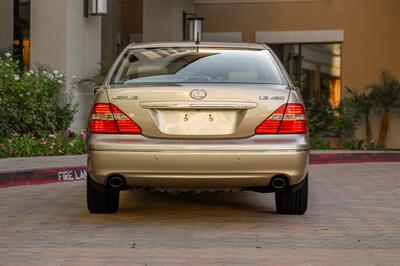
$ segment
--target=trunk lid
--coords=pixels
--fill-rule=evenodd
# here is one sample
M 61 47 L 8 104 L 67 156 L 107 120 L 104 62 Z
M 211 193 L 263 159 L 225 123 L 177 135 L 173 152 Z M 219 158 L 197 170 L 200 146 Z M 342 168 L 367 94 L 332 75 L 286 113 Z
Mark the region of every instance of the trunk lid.
M 188 84 L 141 85 L 123 85 L 108 87 L 107 91 L 110 103 L 116 106 L 142 128 L 142 134 L 150 138 L 184 139 L 215 139 L 244 138 L 254 135 L 255 128 L 266 118 L 282 105 L 287 103 L 290 90 L 282 85 L 250 84 L 217 84 L 192 83 Z

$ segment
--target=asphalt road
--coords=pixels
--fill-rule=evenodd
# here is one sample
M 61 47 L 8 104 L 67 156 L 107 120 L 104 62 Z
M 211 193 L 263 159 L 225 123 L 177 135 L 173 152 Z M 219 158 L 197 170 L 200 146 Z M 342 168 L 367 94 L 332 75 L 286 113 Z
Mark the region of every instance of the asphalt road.
M 110 215 L 94 215 L 87 212 L 85 204 L 85 188 L 83 182 L 65 183 L 0 189 L 0 265 L 238 265 L 400 265 L 400 163 L 369 163 L 364 164 L 312 165 L 310 171 L 310 210 L 303 216 L 286 216 L 275 214 L 273 194 L 259 194 L 251 192 L 210 194 L 184 194 L 177 196 L 164 193 L 125 192 L 121 194 L 121 208 L 118 213 Z

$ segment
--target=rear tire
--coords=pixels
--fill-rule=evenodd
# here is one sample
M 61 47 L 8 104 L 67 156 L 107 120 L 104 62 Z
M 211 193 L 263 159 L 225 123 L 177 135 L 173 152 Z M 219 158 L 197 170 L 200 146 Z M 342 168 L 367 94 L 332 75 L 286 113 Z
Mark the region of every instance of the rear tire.
M 308 201 L 308 174 L 304 180 L 303 186 L 298 190 L 294 192 L 290 188 L 284 191 L 279 192 L 275 192 L 276 208 L 277 212 L 281 214 L 296 214 L 301 215 L 305 213 L 307 209 Z
M 88 175 L 87 182 L 87 207 L 90 213 L 114 213 L 118 210 L 119 206 L 119 190 L 113 190 L 105 186 L 100 186 L 102 185 L 96 184 Z

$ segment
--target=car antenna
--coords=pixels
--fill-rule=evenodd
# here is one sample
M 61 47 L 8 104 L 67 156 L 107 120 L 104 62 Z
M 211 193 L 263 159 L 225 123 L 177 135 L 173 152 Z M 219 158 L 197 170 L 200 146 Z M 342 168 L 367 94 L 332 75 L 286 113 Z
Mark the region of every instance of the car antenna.
M 199 45 L 200 43 L 200 32 L 197 32 L 196 45 Z

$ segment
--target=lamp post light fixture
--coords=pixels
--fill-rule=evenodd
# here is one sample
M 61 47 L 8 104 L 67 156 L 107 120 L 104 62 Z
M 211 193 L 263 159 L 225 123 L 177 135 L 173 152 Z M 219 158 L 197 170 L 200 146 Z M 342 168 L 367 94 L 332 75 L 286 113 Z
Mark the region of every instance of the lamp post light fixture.
M 195 13 L 189 13 L 183 12 L 183 40 L 185 41 L 187 40 L 192 41 L 198 43 L 202 40 L 202 23 L 204 19 L 204 17 L 199 17 L 198 15 L 197 17 Z
M 190 41 L 197 42 L 195 43 L 200 43 L 202 39 L 202 23 L 204 19 L 203 17 L 199 17 L 195 16 L 197 17 L 190 17 L 188 18 L 189 24 L 189 35 Z
M 90 15 L 93 16 L 103 16 L 108 14 L 107 3 L 109 1 L 105 0 L 84 0 L 84 16 L 87 17 Z

